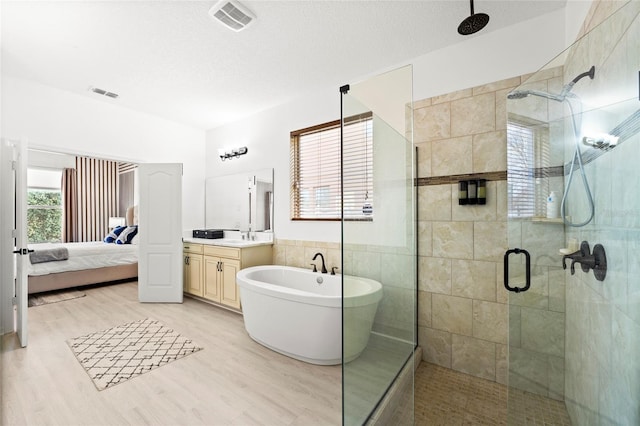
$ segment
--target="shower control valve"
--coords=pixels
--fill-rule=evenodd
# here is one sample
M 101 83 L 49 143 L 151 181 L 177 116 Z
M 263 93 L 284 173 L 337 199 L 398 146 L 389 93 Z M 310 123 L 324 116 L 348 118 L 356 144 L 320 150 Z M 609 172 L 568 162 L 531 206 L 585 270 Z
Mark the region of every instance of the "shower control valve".
M 601 244 L 597 244 L 594 246 L 593 253 L 591 253 L 589 245 L 587 241 L 582 241 L 579 251 L 563 256 L 562 263 L 563 269 L 567 269 L 566 260 L 571 259 L 570 271 L 573 276 L 575 273 L 575 264 L 579 263 L 583 272 L 588 272 L 593 269 L 596 280 L 603 281 L 606 275 L 607 266 L 606 253 L 604 248 Z

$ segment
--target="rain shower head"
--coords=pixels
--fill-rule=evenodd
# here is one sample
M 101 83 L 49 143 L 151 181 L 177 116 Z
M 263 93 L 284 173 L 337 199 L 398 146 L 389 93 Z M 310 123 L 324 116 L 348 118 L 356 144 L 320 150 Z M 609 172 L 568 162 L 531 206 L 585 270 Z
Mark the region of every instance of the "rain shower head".
M 470 35 L 475 33 L 479 31 L 485 27 L 489 21 L 489 17 L 486 13 L 481 13 L 475 14 L 474 9 L 473 0 L 470 0 L 470 16 L 466 18 L 459 24 L 458 29 L 458 33 L 462 35 Z

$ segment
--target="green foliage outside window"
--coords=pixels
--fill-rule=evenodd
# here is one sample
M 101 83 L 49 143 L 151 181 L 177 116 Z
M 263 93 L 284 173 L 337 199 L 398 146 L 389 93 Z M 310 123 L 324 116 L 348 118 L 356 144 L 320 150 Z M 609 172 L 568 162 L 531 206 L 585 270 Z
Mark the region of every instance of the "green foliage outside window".
M 30 188 L 27 195 L 27 211 L 28 243 L 55 242 L 61 242 L 62 236 L 62 200 L 61 191 L 55 190 L 32 189 Z

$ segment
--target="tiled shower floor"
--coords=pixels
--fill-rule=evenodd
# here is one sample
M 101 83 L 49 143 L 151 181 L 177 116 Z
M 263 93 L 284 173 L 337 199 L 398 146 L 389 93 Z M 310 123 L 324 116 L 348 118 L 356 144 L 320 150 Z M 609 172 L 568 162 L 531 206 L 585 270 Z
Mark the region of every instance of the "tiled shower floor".
M 546 425 L 569 426 L 571 423 L 563 402 L 557 401 L 530 393 L 512 389 L 507 392 L 507 386 L 458 372 L 422 361 L 415 375 L 415 425 L 441 425 L 445 426 L 466 425 Z M 507 409 L 507 396 L 509 400 L 509 409 Z

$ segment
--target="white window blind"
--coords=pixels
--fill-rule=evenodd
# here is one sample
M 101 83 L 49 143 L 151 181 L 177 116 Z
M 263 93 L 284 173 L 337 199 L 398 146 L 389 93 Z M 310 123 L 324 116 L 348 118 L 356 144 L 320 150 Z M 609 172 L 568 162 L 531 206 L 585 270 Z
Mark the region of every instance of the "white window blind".
M 534 161 L 535 149 L 534 145 L 535 137 L 534 130 L 532 127 L 513 122 L 509 122 L 507 128 L 507 140 L 508 144 L 507 151 L 508 189 L 508 217 L 516 218 L 521 217 L 533 217 L 535 213 L 535 176 Z
M 341 220 L 341 187 L 340 164 L 341 160 L 340 139 L 340 120 L 309 128 L 291 132 L 291 150 L 290 163 L 291 185 L 291 216 L 293 220 Z M 344 160 L 344 218 L 352 220 L 372 220 L 373 212 L 373 140 L 372 113 L 345 119 L 343 144 Z

